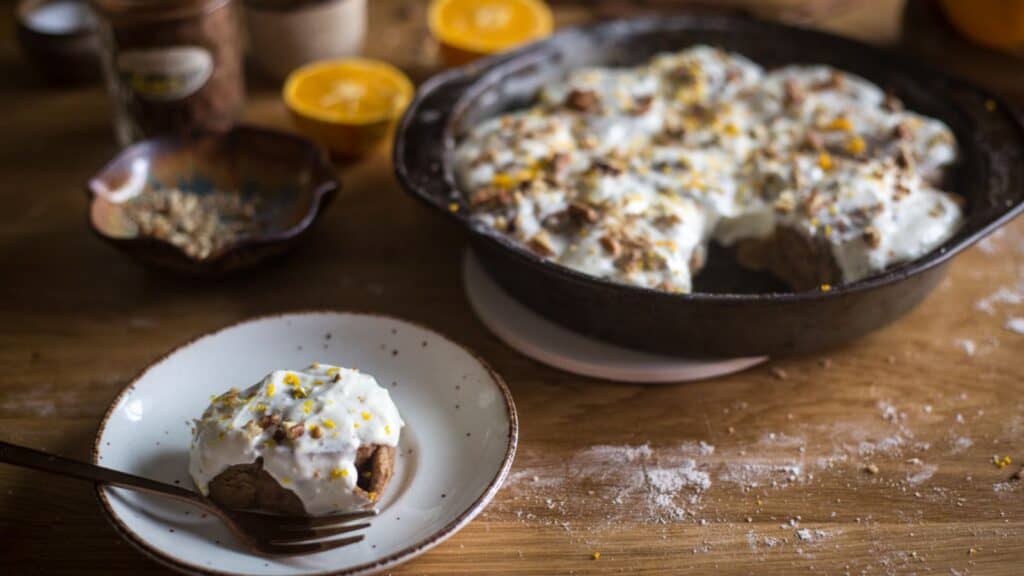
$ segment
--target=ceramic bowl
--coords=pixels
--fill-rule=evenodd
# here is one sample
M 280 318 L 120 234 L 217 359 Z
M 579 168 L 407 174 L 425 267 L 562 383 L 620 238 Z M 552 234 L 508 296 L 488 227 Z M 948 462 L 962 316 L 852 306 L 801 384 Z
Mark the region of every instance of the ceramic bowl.
M 193 275 L 214 275 L 249 267 L 289 249 L 307 232 L 341 186 L 324 151 L 306 139 L 286 133 L 251 127 L 238 127 L 228 132 L 184 137 L 163 137 L 139 142 L 122 151 L 87 184 L 91 198 L 89 220 L 94 231 L 102 238 L 143 263 Z M 169 242 L 141 235 L 136 225 L 127 216 L 124 208 L 127 201 L 153 187 L 175 187 L 187 193 L 202 194 L 218 189 L 260 199 L 256 218 L 264 228 L 259 235 L 241 239 L 202 259 L 194 258 Z
M 257 555 L 233 538 L 225 524 L 191 506 L 168 499 L 108 486 L 97 488 L 100 503 L 117 531 L 145 554 L 170 567 L 191 574 L 353 575 L 383 572 L 430 549 L 457 532 L 483 510 L 506 478 L 515 454 L 518 426 L 512 395 L 500 377 L 472 353 L 431 330 L 393 318 L 353 313 L 312 312 L 257 318 L 203 336 L 159 358 L 117 396 L 99 427 L 92 460 L 97 464 L 191 488 L 188 461 L 192 419 L 202 414 L 211 396 L 234 386 L 243 389 L 274 369 L 306 366 L 315 360 L 361 369 L 387 388 L 406 424 L 400 435 L 394 475 L 377 503 L 380 512 L 357 545 L 299 557 L 266 557 Z

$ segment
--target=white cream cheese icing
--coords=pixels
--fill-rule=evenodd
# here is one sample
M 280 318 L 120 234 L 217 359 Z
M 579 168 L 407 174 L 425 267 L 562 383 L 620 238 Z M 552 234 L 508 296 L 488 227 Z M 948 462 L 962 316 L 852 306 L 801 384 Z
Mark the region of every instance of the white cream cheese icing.
M 355 370 L 324 364 L 315 363 L 306 369 L 274 371 L 257 384 L 241 391 L 234 389 L 212 399 L 211 404 L 196 423 L 190 453 L 190 473 L 196 485 L 204 495 L 208 494 L 210 481 L 231 466 L 252 463 L 262 457 L 264 469 L 283 487 L 295 493 L 309 514 L 316 515 L 359 508 L 372 502 L 367 495 L 356 489 L 358 476 L 355 464 L 357 449 L 367 445 L 396 446 L 404 423 L 387 390 L 378 385 L 373 377 Z M 263 417 L 273 417 L 290 426 L 301 426 L 303 434 L 293 439 L 274 439 L 277 426 L 260 427 Z
M 961 211 L 955 197 L 938 189 L 938 181 L 958 154 L 954 136 L 944 123 L 906 110 L 870 81 L 826 66 L 790 66 L 769 72 L 742 56 L 706 46 L 698 46 L 676 53 L 658 55 L 646 65 L 623 69 L 586 68 L 570 72 L 564 80 L 544 86 L 534 107 L 507 113 L 480 123 L 460 141 L 455 153 L 456 170 L 476 219 L 512 237 L 544 257 L 589 274 L 625 283 L 687 293 L 711 239 L 727 244 L 771 235 L 778 225 L 793 229 L 810 240 L 827 242 L 844 282 L 853 282 L 896 264 L 920 257 L 948 239 L 961 223 Z

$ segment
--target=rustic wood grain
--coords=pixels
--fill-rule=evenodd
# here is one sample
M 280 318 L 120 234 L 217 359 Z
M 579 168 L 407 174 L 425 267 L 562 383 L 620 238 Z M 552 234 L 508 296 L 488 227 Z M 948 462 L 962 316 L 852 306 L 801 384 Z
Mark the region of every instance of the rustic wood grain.
M 1019 574 L 1024 561 L 1024 486 L 1008 479 L 1024 458 L 1024 336 L 1005 329 L 1008 317 L 1024 317 L 1024 304 L 995 303 L 990 313 L 976 308 L 1001 287 L 1019 295 L 1024 279 L 1024 222 L 1015 222 L 996 238 L 958 258 L 947 280 L 917 311 L 888 329 L 823 357 L 790 359 L 713 381 L 665 386 L 627 386 L 584 379 L 538 365 L 503 346 L 473 317 L 460 287 L 461 234 L 401 193 L 392 177 L 386 149 L 355 165 L 340 168 L 346 188 L 307 243 L 284 261 L 220 282 L 186 280 L 147 272 L 89 234 L 83 180 L 115 152 L 105 96 L 98 88 L 51 89 L 38 84 L 19 62 L 10 33 L 0 44 L 1 102 L 5 129 L 0 151 L 0 371 L 0 438 L 85 459 L 99 419 L 111 400 L 134 375 L 166 350 L 200 333 L 257 314 L 313 308 L 385 312 L 426 324 L 477 350 L 502 373 L 513 389 L 521 417 L 521 442 L 512 477 L 485 514 L 441 547 L 395 571 L 399 574 L 614 574 L 717 573 L 740 574 Z M 167 572 L 119 539 L 108 525 L 89 485 L 0 466 L 0 574 L 130 574 Z M 389 57 L 421 79 L 435 70 L 418 3 L 374 0 L 373 55 Z M 660 502 L 651 472 L 691 468 L 711 484 L 705 490 L 684 483 L 676 496 Z M 246 117 L 260 124 L 289 127 L 273 89 L 258 84 Z M 877 40 L 878 29 L 862 10 L 821 25 Z M 562 23 L 586 20 L 595 4 L 558 7 Z M 893 2 L 875 10 L 893 31 Z M 992 455 L 1010 455 L 1016 464 L 1000 469 L 992 464 Z M 651 455 L 627 460 L 647 445 Z M 975 343 L 969 356 L 958 338 Z

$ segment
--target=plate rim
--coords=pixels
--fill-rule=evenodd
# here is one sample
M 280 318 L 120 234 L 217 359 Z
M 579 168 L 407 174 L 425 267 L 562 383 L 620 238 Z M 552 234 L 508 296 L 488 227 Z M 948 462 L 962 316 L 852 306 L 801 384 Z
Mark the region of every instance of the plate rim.
M 91 463 L 98 465 L 102 438 L 110 418 L 124 396 L 129 392 L 155 367 L 177 352 L 192 345 L 200 340 L 246 324 L 292 316 L 336 315 L 359 316 L 392 321 L 417 327 L 433 334 L 467 353 L 482 366 L 502 395 L 508 415 L 508 437 L 502 464 L 481 495 L 449 523 L 426 538 L 385 557 L 345 569 L 305 573 L 311 576 L 343 576 L 374 574 L 412 559 L 437 546 L 458 532 L 483 511 L 496 494 L 509 474 L 517 450 L 519 427 L 517 410 L 509 387 L 499 373 L 481 356 L 472 349 L 423 324 L 387 314 L 360 311 L 329 309 L 301 309 L 292 311 L 264 314 L 248 317 L 199 334 L 173 347 L 148 363 L 117 393 L 106 410 L 96 429 L 91 455 Z M 118 534 L 147 557 L 179 572 L 217 576 L 236 576 L 237 572 L 229 572 L 208 568 L 180 560 L 157 548 L 133 530 L 115 513 L 107 496 L 106 485 L 95 483 L 94 490 L 105 517 Z

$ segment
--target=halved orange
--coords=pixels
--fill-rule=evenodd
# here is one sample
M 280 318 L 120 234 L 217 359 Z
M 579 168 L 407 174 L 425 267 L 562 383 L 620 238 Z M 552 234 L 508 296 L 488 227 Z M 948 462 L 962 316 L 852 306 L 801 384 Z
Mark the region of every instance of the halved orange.
M 335 155 L 349 157 L 361 155 L 375 146 L 386 136 L 392 125 L 410 103 L 415 90 L 411 82 L 404 73 L 387 63 L 368 59 L 352 58 L 316 62 L 295 70 L 286 80 L 283 90 L 283 97 L 300 131 L 329 149 Z
M 941 4 L 949 20 L 959 32 L 974 42 L 988 47 L 1011 52 L 1015 50 L 1024 52 L 1024 0 L 942 0 Z
M 548 36 L 553 30 L 553 16 L 547 4 L 541 0 L 433 0 L 429 8 L 428 22 L 431 33 L 440 44 L 442 59 L 450 66 L 461 65 L 479 57 L 496 53 Z

